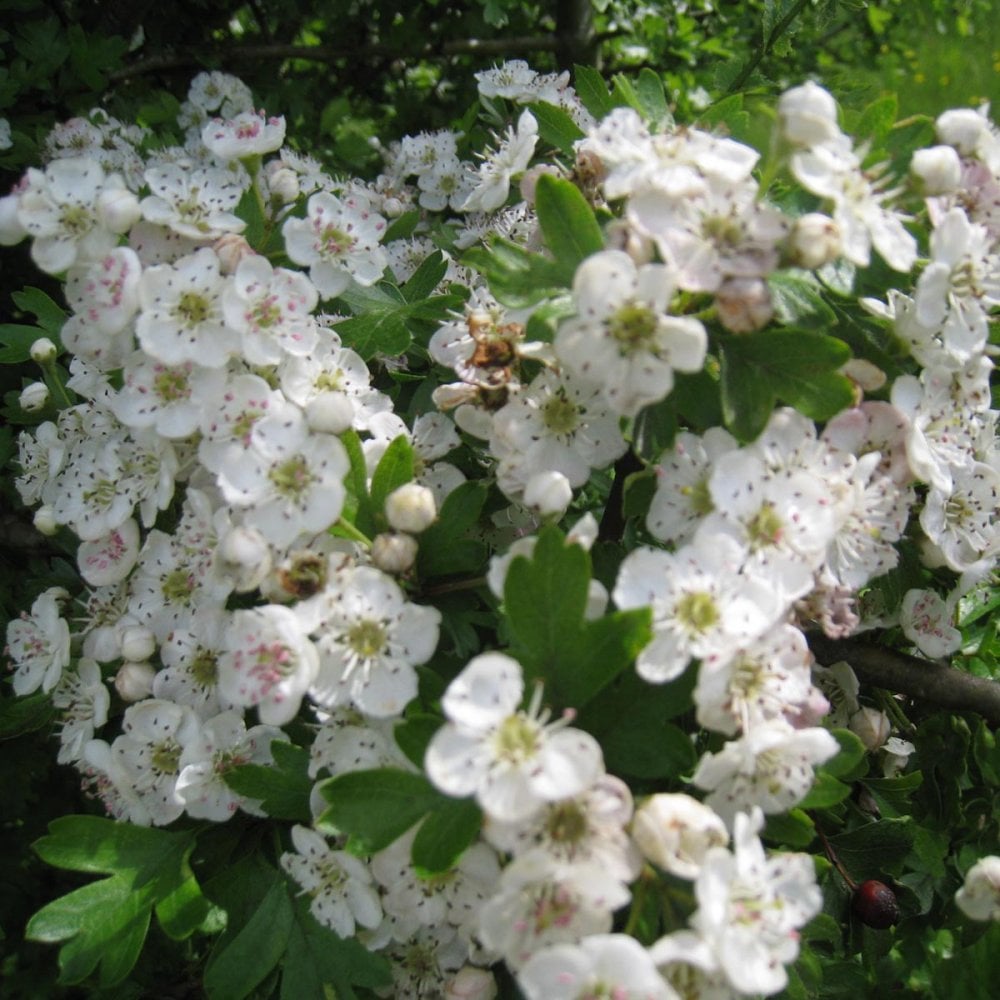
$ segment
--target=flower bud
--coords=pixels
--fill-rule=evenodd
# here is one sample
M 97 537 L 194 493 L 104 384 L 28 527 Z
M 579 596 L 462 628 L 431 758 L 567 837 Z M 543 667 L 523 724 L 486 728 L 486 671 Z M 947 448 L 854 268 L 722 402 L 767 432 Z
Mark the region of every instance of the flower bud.
M 889 718 L 885 713 L 870 707 L 862 707 L 851 716 L 849 727 L 861 740 L 869 751 L 877 750 L 884 744 L 890 735 L 891 725 Z
M 263 535 L 254 529 L 242 526 L 238 526 L 231 529 L 221 540 L 217 550 L 217 570 L 233 581 L 236 592 L 246 592 L 257 588 L 270 572 L 272 564 L 271 550 Z
M 385 514 L 390 524 L 395 530 L 412 534 L 418 534 L 432 524 L 437 515 L 436 505 L 433 493 L 429 488 L 410 481 L 394 491 L 385 500 Z
M 637 810 L 632 823 L 632 838 L 645 857 L 660 868 L 686 879 L 695 879 L 700 871 L 705 854 L 711 847 L 727 845 L 729 836 L 722 818 L 709 807 L 685 794 L 656 794 L 645 801 Z
M 910 172 L 918 180 L 921 192 L 928 197 L 952 192 L 959 186 L 961 179 L 961 161 L 955 149 L 948 144 L 918 150 L 914 153 L 910 165 Z
M 837 110 L 836 103 L 831 95 L 816 83 L 810 81 L 784 93 L 779 100 L 778 113 L 782 134 L 787 141 L 795 145 L 806 146 L 818 145 L 836 138 L 841 133 L 837 124 Z
M 554 470 L 549 470 L 532 475 L 524 489 L 524 505 L 544 517 L 560 517 L 565 511 L 572 500 L 572 488 L 566 475 Z
M 791 262 L 797 266 L 810 270 L 818 268 L 834 260 L 840 255 L 842 248 L 841 232 L 838 225 L 833 219 L 823 213 L 807 213 L 796 220 L 788 240 L 788 250 Z
M 147 662 L 125 662 L 119 669 L 114 680 L 115 687 L 120 697 L 127 702 L 136 702 L 151 696 L 153 680 L 156 672 L 152 665 Z
M 404 204 L 398 197 L 386 197 L 382 204 L 382 214 L 387 218 L 397 218 L 404 212 Z
M 59 528 L 59 524 L 56 520 L 53 508 L 49 505 L 42 505 L 34 512 L 33 523 L 36 529 L 42 534 L 47 536 L 51 536 L 56 534 Z
M 493 1000 L 497 995 L 497 986 L 493 974 L 486 970 L 469 966 L 465 966 L 456 973 L 444 986 L 444 1000 Z
M 960 154 L 969 155 L 975 152 L 981 137 L 987 126 L 985 118 L 976 111 L 968 108 L 947 110 L 939 116 L 935 124 L 938 138 L 944 143 L 957 149 Z
M 149 628 L 139 625 L 132 625 L 126 627 L 123 631 L 121 643 L 121 655 L 123 659 L 130 661 L 145 661 L 151 658 L 156 650 L 155 636 Z
M 30 348 L 30 355 L 33 361 L 41 365 L 44 365 L 54 361 L 58 353 L 58 349 L 51 339 L 43 337 L 34 341 Z
M 388 532 L 379 534 L 374 538 L 371 549 L 371 558 L 376 567 L 384 572 L 395 575 L 406 573 L 413 567 L 419 548 L 417 540 L 409 534 Z
M 749 333 L 765 327 L 773 316 L 773 308 L 767 283 L 763 279 L 755 278 L 727 278 L 717 290 L 715 302 L 718 319 L 726 329 L 734 333 Z
M 125 187 L 119 178 L 108 178 L 109 182 L 116 179 L 121 186 L 107 186 L 100 192 L 96 200 L 96 214 L 101 225 L 114 233 L 123 233 L 130 229 L 141 217 L 140 203 L 136 195 Z
M 326 391 L 308 401 L 305 407 L 305 417 L 311 431 L 338 435 L 351 428 L 355 415 L 354 406 L 347 394 L 339 391 Z
M 298 175 L 294 170 L 282 164 L 280 159 L 269 163 L 265 169 L 268 187 L 272 199 L 282 204 L 289 204 L 297 200 L 301 191 Z
M 48 403 L 50 396 L 48 388 L 43 382 L 35 382 L 25 387 L 19 395 L 19 406 L 26 412 L 36 412 L 43 409 Z
M 228 275 L 235 273 L 241 261 L 247 257 L 255 255 L 255 252 L 246 239 L 242 235 L 228 232 L 216 240 L 212 247 L 219 260 L 221 273 Z
M 1000 856 L 986 856 L 977 861 L 966 873 L 964 884 L 956 893 L 955 901 L 961 911 L 970 919 L 982 921 L 993 920 L 1000 920 Z

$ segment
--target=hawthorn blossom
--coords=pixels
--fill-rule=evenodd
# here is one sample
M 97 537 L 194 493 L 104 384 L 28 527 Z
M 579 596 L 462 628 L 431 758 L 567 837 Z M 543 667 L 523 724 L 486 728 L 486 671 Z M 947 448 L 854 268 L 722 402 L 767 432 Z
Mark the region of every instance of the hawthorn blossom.
M 925 655 L 932 659 L 941 659 L 955 652 L 960 648 L 962 640 L 961 632 L 953 626 L 954 606 L 952 601 L 944 599 L 933 590 L 913 588 L 907 591 L 903 598 L 900 610 L 900 625 L 905 636 Z
M 62 587 L 51 587 L 38 596 L 33 602 L 30 613 L 22 612 L 20 616 L 11 620 L 7 627 L 6 638 L 6 652 L 10 657 L 14 675 L 12 681 L 15 694 L 22 697 L 40 689 L 46 693 L 52 691 L 58 684 L 65 668 L 70 665 L 70 633 L 68 624 L 61 614 L 60 601 L 69 596 Z
M 266 116 L 264 112 L 245 111 L 230 119 L 214 118 L 202 129 L 201 138 L 206 148 L 221 160 L 233 160 L 262 155 L 280 149 L 285 137 L 285 120 L 283 116 Z
M 306 827 L 295 825 L 291 833 L 295 851 L 282 853 L 280 860 L 281 866 L 301 887 L 303 894 L 310 897 L 310 911 L 320 923 L 336 932 L 343 939 L 352 938 L 358 928 L 374 929 L 382 921 L 382 910 L 369 868 L 362 861 L 344 851 L 331 849 L 320 834 Z
M 1000 920 L 1000 857 L 990 855 L 979 859 L 966 873 L 963 884 L 955 895 L 955 901 L 960 910 L 971 919 L 979 921 Z
M 169 163 L 147 169 L 145 176 L 146 183 L 152 193 L 141 201 L 142 216 L 147 222 L 167 228 L 177 235 L 199 243 L 216 239 L 228 233 L 242 233 L 247 224 L 233 213 L 242 196 L 245 185 L 230 171 L 215 167 L 186 168 L 179 164 Z
M 661 793 L 652 796 L 639 806 L 632 823 L 632 836 L 639 848 L 647 859 L 672 874 L 691 880 L 696 878 L 701 868 L 704 857 L 710 848 L 729 844 L 729 834 L 721 818 L 712 809 L 687 795 Z
M 139 527 L 134 519 L 129 519 L 103 537 L 88 541 L 82 541 L 77 551 L 77 562 L 80 574 L 87 583 L 95 587 L 118 583 L 127 578 L 136 564 L 140 550 Z
M 282 231 L 288 255 L 292 261 L 310 268 L 309 277 L 323 298 L 331 299 L 340 295 L 354 281 L 363 286 L 370 286 L 380 278 L 387 264 L 384 250 L 379 246 L 386 228 L 385 218 L 373 211 L 367 199 L 360 195 L 351 195 L 343 201 L 326 192 L 320 192 L 309 197 L 306 219 L 290 218 L 283 224 Z
M 502 821 L 524 821 L 546 803 L 578 793 L 593 783 L 604 769 L 598 741 L 585 732 L 567 727 L 568 716 L 549 724 L 547 711 L 541 709 L 541 688 L 536 688 L 528 711 L 520 710 L 524 684 L 519 663 L 502 653 L 492 652 L 476 656 L 449 686 L 441 701 L 448 722 L 432 737 L 425 756 L 425 769 L 432 783 L 449 796 L 474 796 L 487 815 Z
M 497 210 L 506 202 L 512 178 L 526 169 L 533 155 L 538 136 L 538 124 L 531 112 L 526 110 L 521 113 L 515 128 L 509 128 L 496 150 L 486 155 L 480 165 L 478 183 L 460 207 L 467 212 L 479 211 L 490 212 Z
M 315 646 L 304 633 L 294 610 L 277 605 L 234 611 L 226 636 L 226 648 L 218 662 L 220 696 L 238 706 L 256 706 L 263 724 L 278 726 L 288 723 L 297 713 L 303 696 L 315 678 L 318 667 L 318 653 Z
M 52 692 L 52 704 L 59 712 L 59 731 L 60 747 L 56 761 L 64 764 L 82 760 L 84 748 L 93 737 L 95 730 L 100 728 L 106 723 L 110 704 L 110 694 L 107 686 L 103 681 L 100 668 L 94 660 L 84 657 L 77 661 L 75 670 L 65 672 Z

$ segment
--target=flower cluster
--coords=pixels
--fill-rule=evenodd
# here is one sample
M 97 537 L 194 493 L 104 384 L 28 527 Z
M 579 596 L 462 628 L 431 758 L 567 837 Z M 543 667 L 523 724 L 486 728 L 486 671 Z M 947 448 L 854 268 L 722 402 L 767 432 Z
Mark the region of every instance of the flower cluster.
M 898 769 L 913 746 L 893 735 L 889 717 L 862 702 L 851 667 L 818 667 L 807 639 L 898 625 L 907 643 L 932 659 L 957 650 L 956 604 L 996 570 L 1000 460 L 990 386 L 992 310 L 1000 303 L 1000 136 L 983 113 L 950 111 L 936 122 L 940 145 L 914 152 L 909 178 L 895 176 L 840 130 L 834 98 L 814 83 L 784 93 L 772 150 L 800 198 L 772 200 L 753 148 L 713 132 L 649 120 L 628 104 L 595 118 L 567 82 L 513 62 L 478 75 L 482 101 L 512 122 L 475 161 L 459 157 L 467 137 L 448 131 L 407 137 L 385 149 L 385 172 L 373 182 L 336 178 L 285 145 L 285 121 L 256 109 L 245 87 L 223 73 L 200 74 L 181 110 L 184 147 L 156 148 L 151 136 L 100 114 L 61 125 L 47 142 L 48 161 L 0 201 L 0 243 L 30 238 L 34 263 L 64 282 L 68 313 L 57 345 L 35 345 L 47 382 L 20 397 L 35 426 L 19 436 L 16 487 L 41 531 L 75 539 L 80 589 L 44 591 L 6 634 L 16 695 L 49 694 L 60 721 L 58 754 L 116 819 L 142 825 L 266 815 L 265 800 L 236 792 L 238 769 L 273 767 L 284 743 L 308 747 L 314 825 L 288 825 L 280 863 L 321 924 L 388 957 L 396 996 L 491 995 L 490 966 L 505 961 L 528 997 L 721 997 L 779 993 L 822 897 L 809 856 L 764 850 L 764 817 L 793 809 L 842 745 L 830 730 L 847 726 Z M 541 531 L 565 520 L 568 561 L 588 567 L 598 533 L 614 550 L 565 616 L 611 658 L 624 622 L 648 622 L 629 659 L 651 692 L 687 676 L 703 750 L 639 803 L 610 756 L 599 706 L 616 677 L 602 677 L 585 705 L 570 704 L 521 637 L 531 629 L 585 656 L 579 636 L 549 636 L 548 607 L 517 610 L 516 569 L 539 557 Z M 324 790 L 357 771 L 422 776 L 441 802 L 467 798 L 482 817 L 449 868 L 429 874 L 417 861 L 419 825 L 367 857 L 326 819 Z M 842 340 L 798 327 L 788 302 L 853 297 L 852 280 L 877 254 L 900 278 L 884 299 L 863 299 L 872 326 L 894 347 L 851 359 Z M 660 876 L 689 883 L 688 910 L 656 941 L 619 932 L 641 884 Z M 966 914 L 996 915 L 995 870 L 976 866 L 957 899 Z M 895 608 L 874 605 L 905 546 L 926 570 Z M 621 501 L 626 481 L 624 542 L 593 516 Z M 930 225 L 923 269 L 910 281 L 921 248 L 907 225 L 917 213 Z M 738 357 L 757 359 L 761 385 L 740 388 Z

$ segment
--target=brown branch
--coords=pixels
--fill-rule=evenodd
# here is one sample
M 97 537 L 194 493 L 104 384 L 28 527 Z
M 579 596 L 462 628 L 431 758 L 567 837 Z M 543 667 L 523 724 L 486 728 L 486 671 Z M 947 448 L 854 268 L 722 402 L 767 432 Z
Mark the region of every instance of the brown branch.
M 841 660 L 847 661 L 863 683 L 890 690 L 945 709 L 974 712 L 982 716 L 993 726 L 1000 726 L 1000 683 L 955 669 L 944 664 L 927 660 L 872 643 L 861 638 L 834 640 L 814 633 L 808 637 L 810 648 L 820 663 L 826 666 Z
M 181 56 L 157 56 L 141 60 L 110 75 L 111 82 L 121 82 L 140 75 L 217 63 L 225 65 L 249 61 L 296 59 L 328 63 L 344 58 L 358 59 L 383 58 L 435 58 L 472 54 L 502 56 L 520 52 L 555 51 L 564 44 L 558 34 L 482 39 L 462 39 L 419 45 L 407 48 L 372 42 L 363 46 L 339 46 L 323 45 L 309 46 L 286 44 L 246 44 Z

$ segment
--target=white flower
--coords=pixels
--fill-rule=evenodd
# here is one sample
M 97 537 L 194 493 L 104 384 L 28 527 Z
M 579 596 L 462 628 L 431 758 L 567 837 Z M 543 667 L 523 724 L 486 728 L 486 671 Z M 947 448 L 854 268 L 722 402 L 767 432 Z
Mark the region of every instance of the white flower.
M 441 702 L 448 721 L 433 737 L 426 752 L 425 767 L 430 780 L 448 796 L 474 795 L 488 816 L 504 821 L 526 820 L 544 803 L 580 793 L 597 779 L 603 768 L 600 747 L 590 734 L 566 727 L 567 717 L 548 724 L 548 713 L 540 710 L 541 688 L 536 688 L 529 711 L 518 710 L 524 689 L 520 665 L 507 655 L 491 652 L 475 657 L 449 686 Z
M 292 838 L 296 851 L 283 853 L 280 860 L 283 869 L 302 887 L 302 893 L 311 897 L 310 911 L 320 923 L 333 930 L 344 940 L 353 937 L 357 928 L 374 929 L 382 921 L 382 909 L 368 869 L 362 861 L 343 851 L 331 850 L 324 839 L 316 832 L 303 826 L 294 826 L 292 830 Z
M 65 672 L 52 693 L 52 705 L 59 710 L 60 736 L 60 748 L 57 758 L 59 764 L 81 761 L 85 745 L 93 738 L 95 730 L 103 726 L 107 720 L 110 698 L 107 686 L 103 681 L 99 666 L 93 659 L 82 658 L 77 662 L 75 671 Z
M 1000 856 L 987 856 L 980 859 L 967 871 L 963 885 L 955 894 L 955 902 L 965 915 L 971 919 L 980 921 L 993 920 L 1000 920 Z
M 768 814 L 784 812 L 805 797 L 814 782 L 814 767 L 833 757 L 839 750 L 839 744 L 828 730 L 818 727 L 795 729 L 784 721 L 769 720 L 755 725 L 737 740 L 727 742 L 720 752 L 703 756 L 692 778 L 695 786 L 711 791 L 705 802 L 730 824 L 736 813 L 758 807 Z
M 239 347 L 239 334 L 227 325 L 223 314 L 222 295 L 229 281 L 221 276 L 218 256 L 209 248 L 202 248 L 170 265 L 158 265 L 145 270 L 140 283 L 141 311 L 136 321 L 136 334 L 141 346 L 148 354 L 167 365 L 176 365 L 189 362 L 208 368 L 221 368 Z
M 600 386 L 605 400 L 614 411 L 632 417 L 644 406 L 664 398 L 672 390 L 674 369 L 691 373 L 702 368 L 708 339 L 701 323 L 689 317 L 673 317 L 666 314 L 674 283 L 674 273 L 662 264 L 647 264 L 637 269 L 631 258 L 622 251 L 612 250 L 591 255 L 578 266 L 573 287 L 577 315 L 561 323 L 553 345 L 560 361 L 581 378 Z
M 282 231 L 288 255 L 295 263 L 308 266 L 310 279 L 324 298 L 335 298 L 347 289 L 352 280 L 363 286 L 372 285 L 380 278 L 387 264 L 385 252 L 379 245 L 386 228 L 385 219 L 373 211 L 366 198 L 355 194 L 342 201 L 324 191 L 309 197 L 306 219 L 290 218 L 283 224 Z
M 688 795 L 660 793 L 652 796 L 640 805 L 632 822 L 632 836 L 644 856 L 655 864 L 674 875 L 693 880 L 698 875 L 706 852 L 712 847 L 728 845 L 729 834 L 721 818 L 711 809 Z
M 314 645 L 303 633 L 297 617 L 291 609 L 281 606 L 269 605 L 253 609 L 234 611 L 226 636 L 226 649 L 218 662 L 220 695 L 231 703 L 242 706 L 256 706 L 262 722 L 269 725 L 287 724 L 297 713 L 303 696 L 315 677 L 318 667 L 318 654 Z
M 283 116 L 268 117 L 262 112 L 246 111 L 228 120 L 217 118 L 209 122 L 202 131 L 202 141 L 207 149 L 221 160 L 242 159 L 278 150 L 285 140 L 285 120 Z
M 962 165 L 958 154 L 952 146 L 936 146 L 915 151 L 910 162 L 910 171 L 919 181 L 922 192 L 927 196 L 933 196 L 952 193 L 961 183 Z
M 504 204 L 508 196 L 511 179 L 526 169 L 533 155 L 538 136 L 538 124 L 530 111 L 525 110 L 520 115 L 516 128 L 508 128 L 506 135 L 496 150 L 487 154 L 479 168 L 479 182 L 460 207 L 467 212 L 479 211 L 488 212 L 494 211 Z
M 900 610 L 900 622 L 904 635 L 925 655 L 932 659 L 944 658 L 961 647 L 962 637 L 960 631 L 953 627 L 954 605 L 932 590 L 910 589 L 904 596 Z
M 822 907 L 822 894 L 816 883 L 812 857 L 805 854 L 778 854 L 767 858 L 757 835 L 764 823 L 759 808 L 751 816 L 741 813 L 736 818 L 732 852 L 721 847 L 712 848 L 707 854 L 694 888 L 699 907 L 689 922 L 699 932 L 732 986 L 741 993 L 770 995 L 784 989 L 788 978 L 783 965 L 794 961 L 799 951 L 799 929 Z
M 123 732 L 112 744 L 111 753 L 129 789 L 147 811 L 154 825 L 167 825 L 184 812 L 184 804 L 175 794 L 180 758 L 185 746 L 198 735 L 199 721 L 189 708 L 156 699 L 147 699 L 127 709 L 123 717 Z
M 997 549 L 998 534 L 997 513 L 1000 494 L 1000 470 L 981 462 L 973 462 L 967 467 L 953 467 L 953 488 L 947 492 L 934 487 L 929 490 L 920 517 L 920 524 L 927 536 L 941 551 L 947 564 L 957 572 L 963 572 Z
M 286 739 L 280 730 L 270 726 L 257 726 L 247 729 L 241 713 L 228 711 L 203 722 L 199 733 L 184 745 L 179 761 L 180 772 L 176 783 L 176 795 L 182 801 L 189 816 L 219 822 L 227 821 L 240 807 L 256 815 L 261 815 L 259 807 L 234 791 L 226 784 L 224 775 L 231 769 L 246 764 L 268 764 L 272 762 L 271 741 Z
M 116 247 L 99 260 L 88 265 L 70 269 L 66 283 L 66 300 L 88 327 L 94 327 L 105 337 L 109 338 L 126 329 L 139 306 L 139 285 L 142 269 L 137 253 L 126 247 Z
M 807 147 L 830 142 L 837 139 L 841 134 L 837 122 L 837 107 L 833 97 L 822 87 L 811 81 L 784 92 L 778 101 L 778 118 L 784 138 L 792 144 Z
M 428 660 L 436 648 L 441 617 L 437 609 L 408 602 L 393 579 L 372 566 L 345 570 L 319 597 L 316 609 L 320 622 L 314 629 L 320 656 L 319 671 L 310 690 L 310 698 L 325 708 L 352 704 L 368 715 L 386 717 L 400 714 L 417 693 L 417 675 L 414 668 Z
M 29 614 L 24 612 L 7 625 L 6 650 L 14 666 L 13 688 L 16 695 L 21 696 L 31 694 L 40 688 L 47 694 L 58 685 L 64 669 L 70 664 L 70 635 L 68 623 L 61 616 L 59 602 L 68 596 L 61 587 L 52 587 L 40 594 L 33 603 Z
M 200 242 L 216 239 L 227 233 L 242 233 L 247 224 L 233 213 L 242 196 L 244 185 L 229 171 L 218 168 L 191 168 L 169 163 L 162 166 L 149 168 L 145 173 L 145 180 L 152 193 L 141 201 L 142 216 L 147 222 L 166 227 L 180 236 Z
M 518 973 L 518 981 L 528 1000 L 575 1000 L 579 998 L 605 996 L 620 1000 L 674 1000 L 679 996 L 660 976 L 649 953 L 632 937 L 626 934 L 589 935 L 577 944 L 554 945 L 537 951 Z
M 274 269 L 266 257 L 254 255 L 243 258 L 237 266 L 232 283 L 226 285 L 222 301 L 224 318 L 228 325 L 242 334 L 243 357 L 253 365 L 277 364 L 287 355 L 308 355 L 315 347 L 319 338 L 317 325 L 311 314 L 318 301 L 318 292 L 305 275 L 282 268 Z
M 232 707 L 235 703 L 219 695 L 219 662 L 225 651 L 224 637 L 232 614 L 220 608 L 200 611 L 196 619 L 189 623 L 189 627 L 172 629 L 160 646 L 159 655 L 163 667 L 153 679 L 153 697 L 175 702 L 192 708 L 200 718 L 206 719 Z

